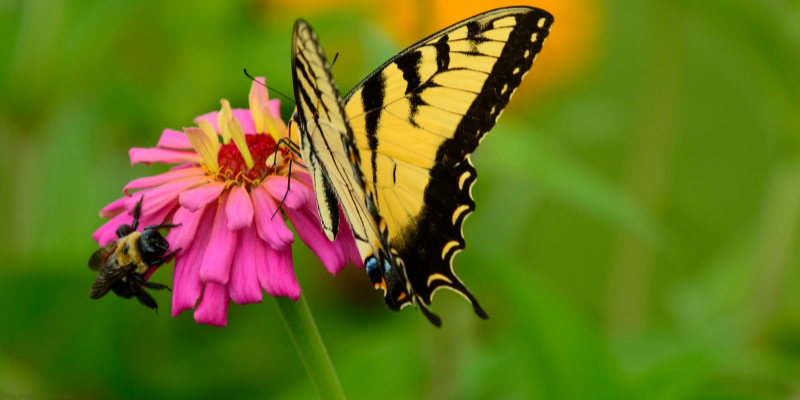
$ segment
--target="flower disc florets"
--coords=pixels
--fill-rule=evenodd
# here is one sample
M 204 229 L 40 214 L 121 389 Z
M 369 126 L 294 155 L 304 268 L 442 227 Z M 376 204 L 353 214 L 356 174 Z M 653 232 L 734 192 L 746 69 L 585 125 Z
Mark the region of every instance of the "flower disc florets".
M 285 149 L 279 149 L 274 139 L 268 135 L 246 135 L 245 139 L 255 167 L 248 169 L 244 157 L 233 142 L 220 146 L 218 160 L 220 169 L 216 179 L 228 182 L 235 181 L 242 185 L 257 186 L 268 175 L 280 170 L 283 165 L 287 153 Z

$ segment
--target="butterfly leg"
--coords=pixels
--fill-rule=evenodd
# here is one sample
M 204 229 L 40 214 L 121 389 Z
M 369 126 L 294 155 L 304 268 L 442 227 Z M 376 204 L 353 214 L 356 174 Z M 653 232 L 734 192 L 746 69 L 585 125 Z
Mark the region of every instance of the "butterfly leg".
M 290 151 L 297 156 L 300 157 L 301 155 L 299 146 L 291 140 L 288 138 L 284 137 L 279 140 L 278 145 L 282 144 Z
M 291 171 L 293 163 L 294 160 L 290 158 L 289 165 L 289 171 L 287 175 L 287 189 L 280 203 L 275 212 L 271 218 L 272 219 L 274 218 L 281 209 L 282 206 L 287 197 L 290 190 L 291 178 Z
M 268 175 L 272 173 L 276 167 L 277 163 L 277 157 L 279 152 L 278 150 L 281 144 L 283 144 L 285 148 L 297 157 L 301 157 L 300 153 L 299 146 L 289 139 L 284 137 L 279 140 L 276 146 L 276 150 L 273 157 L 273 164 L 268 171 L 267 174 Z

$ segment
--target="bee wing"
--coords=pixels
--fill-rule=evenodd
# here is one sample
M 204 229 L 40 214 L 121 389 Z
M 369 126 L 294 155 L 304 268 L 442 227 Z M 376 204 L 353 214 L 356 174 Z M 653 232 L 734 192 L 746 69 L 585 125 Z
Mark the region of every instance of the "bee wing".
M 89 269 L 93 271 L 100 271 L 105 264 L 110 255 L 115 252 L 117 245 L 118 241 L 115 240 L 98 249 L 97 251 L 93 253 L 89 260 L 88 265 Z
M 131 272 L 135 270 L 135 264 L 119 265 L 116 261 L 116 256 L 111 256 L 114 260 L 113 264 L 102 268 L 99 273 L 91 289 L 90 294 L 90 299 L 98 299 L 104 296 L 112 287 L 118 281 Z

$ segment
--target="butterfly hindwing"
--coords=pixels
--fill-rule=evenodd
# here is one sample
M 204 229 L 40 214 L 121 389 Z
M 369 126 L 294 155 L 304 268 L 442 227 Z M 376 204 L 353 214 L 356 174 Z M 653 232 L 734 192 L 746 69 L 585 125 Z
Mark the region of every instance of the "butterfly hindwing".
M 453 289 L 470 300 L 477 314 L 485 318 L 486 314 L 452 270 L 452 258 L 465 247 L 462 231 L 463 220 L 476 208 L 470 190 L 478 175 L 469 158 L 484 136 L 494 125 L 534 61 L 549 33 L 554 18 L 546 11 L 525 7 L 516 7 L 496 10 L 478 15 L 436 33 L 403 51 L 376 70 L 346 96 L 346 110 L 361 157 L 364 175 L 372 180 L 379 213 L 385 218 L 389 228 L 389 244 L 406 266 L 407 274 L 415 293 L 424 303 L 429 304 L 435 291 L 442 287 Z

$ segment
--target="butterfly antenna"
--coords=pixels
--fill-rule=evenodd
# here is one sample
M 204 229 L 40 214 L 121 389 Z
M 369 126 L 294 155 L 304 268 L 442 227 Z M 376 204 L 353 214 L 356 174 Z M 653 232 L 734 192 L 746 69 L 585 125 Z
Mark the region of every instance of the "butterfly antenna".
M 295 101 L 289 97 L 277 90 L 257 80 L 250 75 L 245 68 L 244 73 L 247 77 L 255 82 L 256 82 L 274 92 L 282 96 L 288 100 L 292 103 L 296 105 Z

